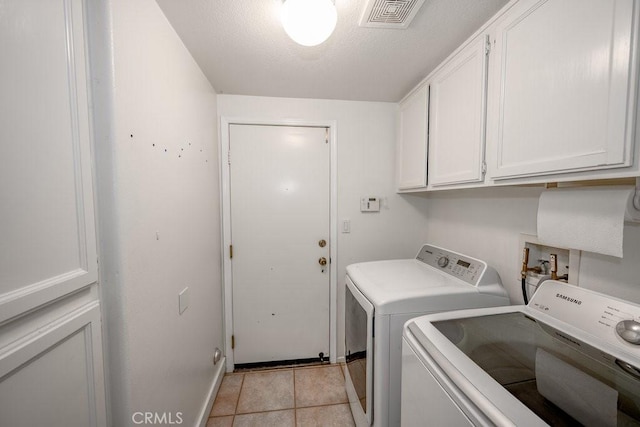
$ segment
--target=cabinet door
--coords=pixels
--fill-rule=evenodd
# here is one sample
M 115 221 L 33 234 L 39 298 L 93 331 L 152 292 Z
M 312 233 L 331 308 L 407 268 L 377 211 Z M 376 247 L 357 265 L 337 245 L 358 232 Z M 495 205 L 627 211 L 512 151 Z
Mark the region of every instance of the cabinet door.
M 483 171 L 485 135 L 486 101 L 487 36 L 481 36 L 447 62 L 431 79 L 429 117 L 429 183 L 433 186 L 483 181 Z
M 635 81 L 636 67 L 632 48 L 636 45 L 634 26 L 638 16 L 632 0 L 521 0 L 497 22 L 490 71 L 488 142 L 492 147 L 491 177 L 499 178 L 540 175 L 552 173 L 629 166 L 632 162 L 631 156 L 633 113 L 635 100 Z
M 429 88 L 425 85 L 404 101 L 400 107 L 400 134 L 398 152 L 398 186 L 400 190 L 406 189 L 423 188 L 427 185 L 427 129 Z
M 0 68 L 0 227 L 0 394 L 0 426 L 107 426 L 102 359 L 100 308 L 97 287 L 98 278 L 90 133 L 88 64 L 86 58 L 86 2 L 82 0 L 52 0 L 40 1 L 0 0 L 0 48 L 3 64 Z
M 16 1 L 3 2 L 0 7 L 6 18 L 0 26 L 0 37 L 4 61 L 12 65 L 0 67 L 0 141 L 0 201 L 0 230 L 2 237 L 0 244 L 0 323 L 72 293 L 97 281 L 97 264 L 91 167 L 90 137 L 83 12 L 83 2 L 79 0 L 60 0 L 41 2 Z M 27 17 L 30 26 L 21 25 Z

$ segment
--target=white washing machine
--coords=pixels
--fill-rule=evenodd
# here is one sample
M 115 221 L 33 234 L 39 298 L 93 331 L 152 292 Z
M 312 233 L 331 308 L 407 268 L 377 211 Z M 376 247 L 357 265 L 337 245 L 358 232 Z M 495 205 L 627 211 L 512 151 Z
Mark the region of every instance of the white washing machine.
M 415 259 L 381 261 L 353 264 L 347 267 L 345 304 L 345 350 L 346 360 L 345 379 L 352 412 L 357 426 L 400 426 L 400 408 L 402 345 L 402 327 L 407 320 L 428 313 L 469 308 L 504 306 L 511 303 L 497 273 L 483 261 L 430 245 L 423 245 Z
M 547 281 L 542 284 L 527 306 L 480 309 L 434 314 L 409 321 L 403 330 L 402 423 L 403 427 L 424 426 L 426 418 L 432 426 L 567 426 L 571 425 L 604 426 L 640 426 L 640 306 L 558 281 Z

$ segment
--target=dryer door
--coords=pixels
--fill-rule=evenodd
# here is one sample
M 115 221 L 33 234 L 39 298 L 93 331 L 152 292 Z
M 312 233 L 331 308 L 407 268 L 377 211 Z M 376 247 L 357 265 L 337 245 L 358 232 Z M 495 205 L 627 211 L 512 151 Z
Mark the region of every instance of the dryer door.
M 346 378 L 347 390 L 353 415 L 356 421 L 361 420 L 359 424 L 366 421 L 367 425 L 371 425 L 373 418 L 372 410 L 373 396 L 372 390 L 373 384 L 373 350 L 374 328 L 374 307 L 357 288 L 347 275 L 345 297 L 345 342 L 346 370 L 348 374 Z

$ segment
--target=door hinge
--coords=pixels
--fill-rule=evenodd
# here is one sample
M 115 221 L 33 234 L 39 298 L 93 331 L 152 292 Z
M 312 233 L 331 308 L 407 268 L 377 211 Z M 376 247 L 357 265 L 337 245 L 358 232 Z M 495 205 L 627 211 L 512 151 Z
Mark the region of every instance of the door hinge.
M 235 349 L 235 337 L 236 336 L 232 335 L 231 340 L 231 349 Z
M 487 170 L 487 166 L 486 162 L 482 162 L 481 171 L 482 175 L 486 174 Z
M 329 143 L 329 128 L 325 128 L 325 143 Z
M 229 247 L 229 254 L 231 260 L 233 257 L 233 247 L 231 244 Z
M 232 164 L 231 163 L 231 152 L 229 149 L 228 154 L 228 165 Z
M 491 50 L 491 41 L 489 36 L 486 37 L 485 51 L 485 55 L 489 55 L 489 54 Z

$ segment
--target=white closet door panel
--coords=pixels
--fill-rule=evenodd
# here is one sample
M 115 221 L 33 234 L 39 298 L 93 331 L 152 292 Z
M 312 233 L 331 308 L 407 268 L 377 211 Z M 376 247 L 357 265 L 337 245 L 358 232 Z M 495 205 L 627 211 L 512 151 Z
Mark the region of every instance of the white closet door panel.
M 106 412 L 104 396 L 103 362 L 101 352 L 100 312 L 98 304 L 94 302 L 37 331 L 0 350 L 0 426 L 27 427 L 43 425 L 54 427 L 83 426 L 105 426 Z
M 408 189 L 425 187 L 427 183 L 427 139 L 428 105 L 429 90 L 428 86 L 424 86 L 401 104 L 400 109 L 400 136 L 399 159 L 397 163 L 398 171 L 398 189 Z
M 487 58 L 486 51 L 487 41 L 486 36 L 482 36 L 454 57 L 432 77 L 430 93 L 429 128 L 429 183 L 433 186 L 457 183 L 476 182 L 483 180 L 482 165 L 484 157 L 486 96 L 486 72 Z
M 0 1 L 0 50 L 5 58 L 10 58 L 11 66 L 0 66 L 0 138 L 3 142 L 0 146 L 0 233 L 0 322 L 96 281 L 97 275 L 90 151 L 90 143 L 83 13 L 83 2 L 79 0 L 30 0 L 26 1 Z
M 631 137 L 630 90 L 635 84 L 630 77 L 630 70 L 634 69 L 632 55 L 634 7 L 632 0 L 523 0 L 514 6 L 501 20 L 496 29 L 496 43 L 492 65 L 491 138 L 495 138 L 497 146 L 495 178 L 540 174 L 554 172 L 630 165 Z

